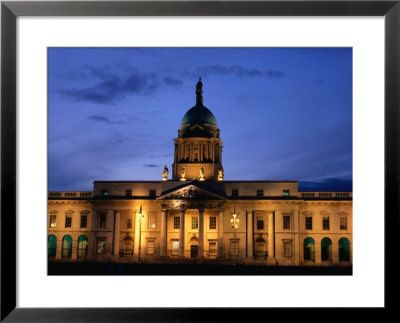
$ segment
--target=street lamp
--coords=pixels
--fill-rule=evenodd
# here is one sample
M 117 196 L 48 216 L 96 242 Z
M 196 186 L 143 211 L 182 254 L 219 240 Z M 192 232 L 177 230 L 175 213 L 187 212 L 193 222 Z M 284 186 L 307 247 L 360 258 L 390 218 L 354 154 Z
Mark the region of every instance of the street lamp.
M 141 261 L 141 225 L 142 221 L 141 221 L 144 216 L 142 213 L 142 205 L 140 206 L 139 217 L 139 226 L 140 224 L 139 231 L 140 229 L 139 234 L 139 260 L 138 260 L 140 265 Z
M 234 212 L 230 221 L 234 230 L 234 242 L 233 240 L 234 246 L 234 251 L 232 255 L 233 257 L 233 265 L 237 264 L 236 263 L 235 259 L 236 253 L 236 242 L 237 244 L 236 237 L 236 231 L 238 227 L 239 219 L 237 215 L 235 209 L 235 205 L 234 207 Z M 237 247 L 239 247 L 238 245 Z

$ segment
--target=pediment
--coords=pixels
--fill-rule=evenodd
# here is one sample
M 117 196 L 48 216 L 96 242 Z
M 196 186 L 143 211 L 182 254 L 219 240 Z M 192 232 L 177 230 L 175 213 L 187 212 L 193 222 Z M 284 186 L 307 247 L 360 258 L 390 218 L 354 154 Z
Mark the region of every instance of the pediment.
M 326 216 L 330 214 L 331 213 L 329 213 L 325 211 L 321 211 L 320 214 L 324 216 Z
M 301 213 L 304 215 L 309 216 L 313 215 L 313 212 L 311 212 L 307 210 Z
M 163 193 L 156 199 L 163 200 L 222 200 L 227 199 L 224 197 L 216 193 L 210 191 L 205 188 L 201 188 L 193 184 L 188 184 L 190 185 L 180 186 Z
M 340 211 L 336 214 L 341 215 L 347 215 L 349 214 L 343 211 Z
M 204 127 L 198 124 L 196 124 L 194 125 L 188 129 L 193 130 L 197 128 L 198 128 L 202 130 L 204 130 Z

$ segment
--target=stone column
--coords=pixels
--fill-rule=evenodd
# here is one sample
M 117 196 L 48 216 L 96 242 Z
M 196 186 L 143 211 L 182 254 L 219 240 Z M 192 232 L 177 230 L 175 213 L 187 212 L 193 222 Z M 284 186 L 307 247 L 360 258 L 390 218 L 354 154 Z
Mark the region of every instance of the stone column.
M 167 234 L 166 235 L 167 227 L 167 209 L 162 209 L 161 212 L 161 219 L 160 238 L 160 257 L 164 257 L 166 256 Z
M 72 248 L 71 259 L 77 259 L 77 255 L 78 243 L 78 239 L 76 239 L 72 238 Z
M 317 264 L 321 264 L 321 242 L 319 241 L 314 240 L 315 242 L 315 263 Z
M 223 216 L 223 210 L 218 210 L 218 252 L 217 256 L 218 258 L 222 258 L 223 256 L 223 234 L 224 230 L 223 225 L 224 227 Z
M 331 249 L 332 253 L 332 264 L 338 264 L 339 262 L 339 256 L 338 243 L 334 242 L 332 242 L 332 247 L 331 245 L 332 251 Z
M 139 212 L 140 211 L 135 211 L 132 220 L 134 224 L 134 255 L 138 256 L 139 254 L 139 245 L 140 227 L 140 217 L 138 216 Z
M 97 227 L 96 220 L 97 216 L 97 212 L 94 210 L 92 213 L 92 219 L 91 230 L 94 231 L 95 231 Z
M 115 256 L 119 256 L 119 249 L 120 231 L 120 213 L 119 211 L 115 211 L 114 214 L 115 219 L 114 220 L 114 246 L 113 255 Z
M 199 224 L 198 237 L 199 235 L 198 242 L 198 256 L 199 258 L 203 258 L 204 256 L 204 210 L 203 208 L 199 208 L 198 210 L 199 214 Z
M 179 244 L 179 256 L 180 258 L 184 258 L 185 256 L 184 252 L 185 246 L 185 213 L 186 209 L 182 208 L 180 211 L 180 225 Z
M 60 240 L 57 236 L 56 251 L 56 259 L 61 259 L 62 255 L 62 239 L 63 237 L 61 236 Z
M 275 253 L 274 252 L 275 247 L 274 230 L 274 211 L 269 211 L 268 214 L 268 253 L 267 264 L 274 265 L 276 265 Z
M 293 221 L 293 226 L 294 238 L 293 245 L 294 265 L 298 266 L 299 264 L 300 266 L 300 251 L 301 247 L 299 239 L 299 214 L 298 210 L 294 210 L 296 211 L 293 211 L 293 217 L 292 215 Z
M 253 253 L 253 212 L 252 210 L 248 210 L 247 213 L 247 257 L 251 259 L 252 259 L 254 254 Z

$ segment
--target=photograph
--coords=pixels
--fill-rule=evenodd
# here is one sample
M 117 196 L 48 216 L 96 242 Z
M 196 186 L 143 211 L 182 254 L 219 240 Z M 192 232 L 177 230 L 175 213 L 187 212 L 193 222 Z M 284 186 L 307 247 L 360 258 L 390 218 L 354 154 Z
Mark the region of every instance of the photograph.
M 48 196 L 47 207 L 48 275 L 352 275 L 353 243 L 353 51 L 350 47 L 47 47 L 48 129 Z

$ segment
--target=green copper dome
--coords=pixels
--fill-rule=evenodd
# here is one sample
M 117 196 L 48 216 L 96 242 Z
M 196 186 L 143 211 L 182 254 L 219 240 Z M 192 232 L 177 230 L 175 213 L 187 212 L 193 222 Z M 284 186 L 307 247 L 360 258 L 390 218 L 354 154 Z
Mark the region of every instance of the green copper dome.
M 217 123 L 216 119 L 211 111 L 207 108 L 202 105 L 196 105 L 187 111 L 182 120 L 181 125 L 187 124 L 206 123 L 217 125 Z
M 201 81 L 201 76 L 196 86 L 196 105 L 187 111 L 182 120 L 181 125 L 187 124 L 206 123 L 210 124 L 217 125 L 216 119 L 211 111 L 203 105 L 203 99 L 202 94 L 203 92 L 202 87 L 203 85 Z

